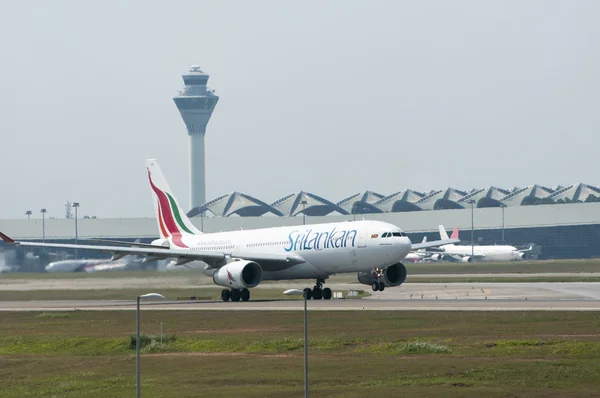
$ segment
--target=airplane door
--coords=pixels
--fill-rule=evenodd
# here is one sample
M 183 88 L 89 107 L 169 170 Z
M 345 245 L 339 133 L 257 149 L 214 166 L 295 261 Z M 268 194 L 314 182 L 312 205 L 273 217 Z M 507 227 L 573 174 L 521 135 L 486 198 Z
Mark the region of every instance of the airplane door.
M 358 248 L 365 248 L 366 246 L 366 237 L 367 233 L 364 231 L 360 231 L 358 235 Z

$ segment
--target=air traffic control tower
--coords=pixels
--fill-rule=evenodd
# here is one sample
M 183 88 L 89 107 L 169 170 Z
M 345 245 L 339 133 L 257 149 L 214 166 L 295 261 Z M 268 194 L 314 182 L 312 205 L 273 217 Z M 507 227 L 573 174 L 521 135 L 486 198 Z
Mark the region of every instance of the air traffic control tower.
M 190 209 L 203 205 L 206 201 L 205 178 L 205 148 L 204 139 L 208 122 L 219 99 L 211 89 L 207 88 L 208 74 L 204 73 L 199 66 L 193 65 L 188 72 L 183 74 L 184 88 L 173 98 L 186 126 L 190 140 L 190 204 Z

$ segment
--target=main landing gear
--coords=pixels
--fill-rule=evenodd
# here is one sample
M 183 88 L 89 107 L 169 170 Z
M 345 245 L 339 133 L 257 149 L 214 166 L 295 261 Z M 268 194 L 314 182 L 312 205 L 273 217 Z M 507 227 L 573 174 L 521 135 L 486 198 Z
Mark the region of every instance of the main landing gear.
M 222 300 L 226 302 L 230 300 L 235 302 L 239 302 L 240 300 L 244 301 L 248 301 L 250 297 L 250 293 L 248 289 L 244 288 L 242 289 L 231 289 L 233 290 L 225 289 L 222 290 L 221 295 Z
M 324 279 L 317 279 L 316 284 L 312 290 L 309 288 L 305 288 L 304 291 L 307 300 L 313 299 L 318 300 L 322 299 L 329 300 L 332 296 L 332 292 L 330 288 L 323 288 Z

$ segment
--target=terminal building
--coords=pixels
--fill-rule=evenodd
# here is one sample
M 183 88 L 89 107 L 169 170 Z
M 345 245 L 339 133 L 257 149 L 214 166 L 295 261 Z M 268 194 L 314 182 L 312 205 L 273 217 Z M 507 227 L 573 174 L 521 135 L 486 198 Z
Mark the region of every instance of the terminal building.
M 592 258 L 600 256 L 600 188 L 584 184 L 551 188 L 534 185 L 525 188 L 505 189 L 493 187 L 472 190 L 468 192 L 455 189 L 436 190 L 426 193 L 408 190 L 386 195 L 369 191 L 353 195 L 337 202 L 331 201 L 315 194 L 303 191 L 288 195 L 271 203 L 237 192 L 221 196 L 189 211 L 188 215 L 197 228 L 206 233 L 233 230 L 358 220 L 362 219 L 387 221 L 402 228 L 414 242 L 420 242 L 425 235 L 430 240 L 439 239 L 438 225 L 444 225 L 449 232 L 455 227 L 459 227 L 462 244 L 471 245 L 471 227 L 473 226 L 473 244 L 509 244 L 520 247 L 535 247 L 530 254 L 534 259 Z M 158 236 L 156 219 L 147 218 L 78 219 L 78 240 L 97 239 L 136 240 L 148 243 Z M 42 219 L 0 220 L 0 230 L 17 239 L 74 242 L 74 219 L 46 219 L 42 230 Z M 107 257 L 104 253 L 79 251 L 79 257 Z M 27 253 L 18 252 L 17 257 L 24 258 Z

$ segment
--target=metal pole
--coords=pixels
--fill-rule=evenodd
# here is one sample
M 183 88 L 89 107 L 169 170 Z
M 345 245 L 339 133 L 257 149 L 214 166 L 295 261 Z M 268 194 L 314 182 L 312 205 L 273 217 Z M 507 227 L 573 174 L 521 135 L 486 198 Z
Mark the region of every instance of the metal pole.
M 201 214 L 201 232 L 203 232 L 203 223 L 204 215 L 204 211 L 202 211 Z
M 138 295 L 137 299 L 136 318 L 136 398 L 140 398 L 140 393 L 141 388 L 140 379 L 140 298 Z
M 301 203 L 303 206 L 303 225 L 305 225 L 305 210 L 307 202 L 306 200 L 302 200 Z
M 471 201 L 471 238 L 472 254 L 471 259 L 473 259 L 474 255 L 474 201 Z
M 44 243 L 45 241 L 45 211 L 42 211 L 42 239 Z
M 502 240 L 503 244 L 505 240 L 504 229 L 505 229 L 504 225 L 504 206 L 501 206 L 502 212 Z
M 75 206 L 75 243 L 78 244 L 78 228 L 77 224 L 78 214 L 78 206 Z M 78 250 L 76 247 L 75 252 L 75 258 L 78 259 Z
M 304 349 L 304 385 L 305 395 L 304 393 L 305 398 L 308 398 L 308 351 L 307 328 L 307 301 L 306 292 L 304 292 Z

